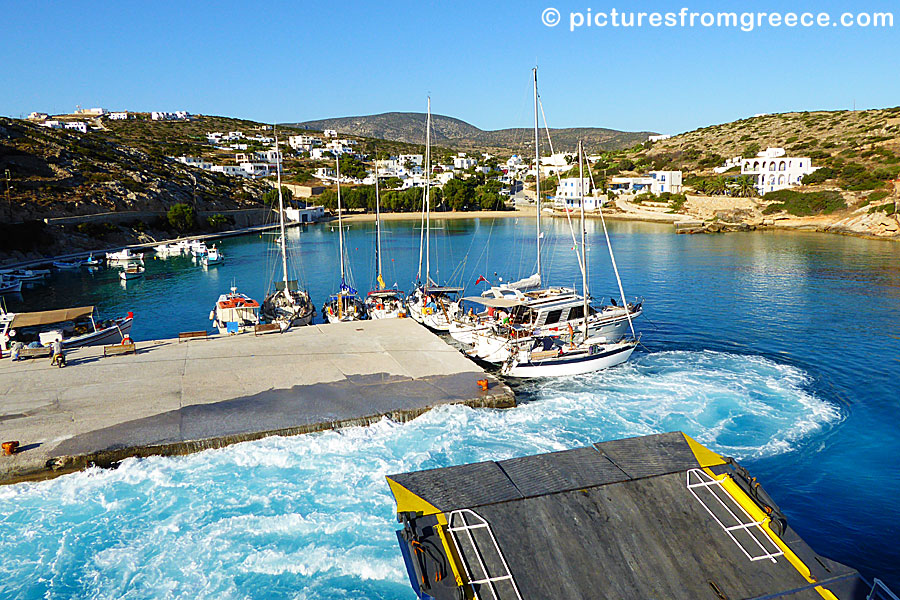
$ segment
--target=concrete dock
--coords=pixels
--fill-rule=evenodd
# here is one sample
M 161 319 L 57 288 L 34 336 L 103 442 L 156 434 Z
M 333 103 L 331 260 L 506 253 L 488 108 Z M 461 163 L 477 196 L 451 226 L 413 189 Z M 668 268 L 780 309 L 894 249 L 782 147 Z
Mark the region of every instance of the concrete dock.
M 48 477 L 93 465 L 108 466 L 130 456 L 186 453 L 272 435 L 291 435 L 375 422 L 385 416 L 397 421 L 409 420 L 439 405 L 460 403 L 478 407 L 504 408 L 516 405 L 512 391 L 419 324 L 407 319 L 307 326 L 281 334 L 222 336 L 180 342 L 176 339 L 137 343 L 137 355 L 104 356 L 102 346 L 68 350 L 66 368 L 53 367 L 47 358 L 0 362 L 0 441 L 19 440 L 22 451 L 12 456 L 0 456 L 0 483 Z M 490 388 L 484 392 L 475 381 L 488 378 Z

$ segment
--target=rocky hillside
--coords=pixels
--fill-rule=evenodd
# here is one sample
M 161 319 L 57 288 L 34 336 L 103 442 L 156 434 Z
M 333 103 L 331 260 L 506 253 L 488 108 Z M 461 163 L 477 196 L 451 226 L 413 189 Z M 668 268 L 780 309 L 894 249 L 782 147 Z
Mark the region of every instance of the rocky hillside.
M 525 128 L 515 128 L 490 131 L 482 130 L 460 119 L 439 115 L 432 115 L 433 127 L 433 140 L 435 144 L 459 149 L 489 151 L 496 153 L 528 152 L 533 146 L 533 130 Z M 299 123 L 295 126 L 318 130 L 333 129 L 340 133 L 420 144 L 424 142 L 426 117 L 425 113 L 392 112 L 377 115 L 335 118 Z M 555 150 L 562 151 L 575 149 L 578 139 L 583 139 L 588 150 L 592 152 L 630 147 L 646 140 L 650 132 L 625 132 L 602 128 L 568 128 L 550 130 Z

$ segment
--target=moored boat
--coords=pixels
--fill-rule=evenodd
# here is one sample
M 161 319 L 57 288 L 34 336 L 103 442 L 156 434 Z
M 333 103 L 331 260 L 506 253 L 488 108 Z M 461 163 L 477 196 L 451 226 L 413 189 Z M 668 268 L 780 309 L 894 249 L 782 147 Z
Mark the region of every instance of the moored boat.
M 366 311 L 370 319 L 377 319 L 400 318 L 407 316 L 407 312 L 402 291 L 395 289 L 382 289 L 369 292 L 365 299 Z
M 82 266 L 82 262 L 55 261 L 52 262 L 53 267 L 62 270 L 77 270 Z
M 116 263 L 137 262 L 142 261 L 144 256 L 143 253 L 135 253 L 129 248 L 124 248 L 123 250 L 116 252 L 110 252 L 106 253 L 106 258 L 107 262 Z
M 245 294 L 237 292 L 237 288 L 232 286 L 229 293 L 220 295 L 210 315 L 210 319 L 221 334 L 235 334 L 250 331 L 259 323 L 260 304 Z
M 21 292 L 22 287 L 23 283 L 19 280 L 5 279 L 4 276 L 0 275 L 0 294 L 12 294 Z
M 124 281 L 136 279 L 143 277 L 145 270 L 144 266 L 136 265 L 129 265 L 124 270 L 119 273 L 119 278 Z
M 91 253 L 88 258 L 83 261 L 82 264 L 83 266 L 92 267 L 99 267 L 101 263 L 101 259 L 97 258 Z
M 50 331 L 61 331 L 63 338 L 62 343 L 64 347 L 73 347 L 112 344 L 121 342 L 123 338 L 129 335 L 133 320 L 133 314 L 129 312 L 125 317 L 99 321 L 95 319 L 93 306 L 80 307 L 37 312 L 19 313 L 6 312 L 0 309 L 0 350 L 7 351 L 13 341 L 17 341 L 26 344 L 40 340 L 40 333 Z
M 220 264 L 224 262 L 224 255 L 213 245 L 206 253 L 201 256 L 201 263 L 205 266 Z

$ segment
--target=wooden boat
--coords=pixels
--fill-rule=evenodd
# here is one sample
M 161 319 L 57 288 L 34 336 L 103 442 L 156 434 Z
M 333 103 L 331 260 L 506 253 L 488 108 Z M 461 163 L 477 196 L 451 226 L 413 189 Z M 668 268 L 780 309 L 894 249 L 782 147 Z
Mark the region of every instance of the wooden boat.
M 145 271 L 145 267 L 137 265 L 133 265 L 127 267 L 119 273 L 119 277 L 124 281 L 141 278 Z

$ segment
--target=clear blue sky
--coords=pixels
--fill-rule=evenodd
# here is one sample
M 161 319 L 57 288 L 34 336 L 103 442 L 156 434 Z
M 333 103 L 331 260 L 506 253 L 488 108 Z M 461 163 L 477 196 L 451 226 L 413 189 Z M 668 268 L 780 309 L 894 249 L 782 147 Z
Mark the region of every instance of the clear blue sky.
M 435 113 L 458 117 L 484 129 L 530 125 L 530 69 L 537 61 L 546 116 L 551 127 L 594 126 L 675 133 L 764 112 L 851 108 L 900 105 L 900 81 L 896 59 L 900 41 L 900 5 L 885 0 L 797 2 L 747 1 L 644 1 L 630 0 L 518 2 L 239 2 L 1 1 L 0 6 L 0 114 L 16 117 L 31 111 L 68 112 L 77 106 L 138 110 L 177 110 L 282 122 L 393 111 L 423 111 L 430 92 Z M 683 5 L 697 11 L 859 11 L 895 11 L 894 28 L 767 28 L 750 32 L 705 28 L 581 29 L 569 33 L 569 12 L 591 10 L 678 11 Z M 541 24 L 541 11 L 551 6 L 561 10 L 563 23 L 552 29 Z

